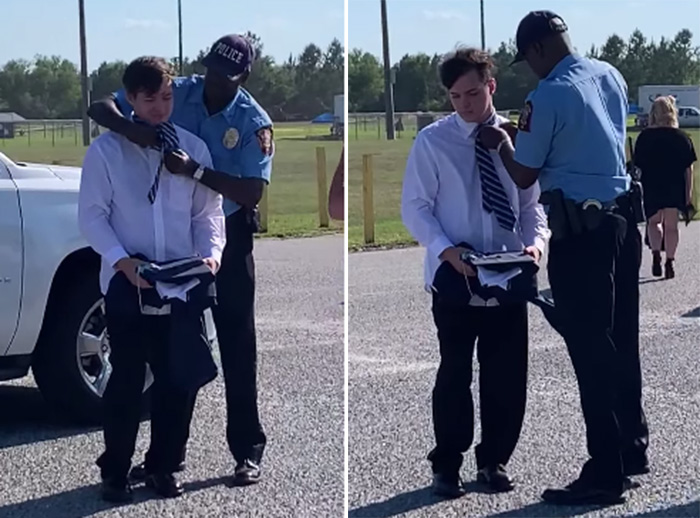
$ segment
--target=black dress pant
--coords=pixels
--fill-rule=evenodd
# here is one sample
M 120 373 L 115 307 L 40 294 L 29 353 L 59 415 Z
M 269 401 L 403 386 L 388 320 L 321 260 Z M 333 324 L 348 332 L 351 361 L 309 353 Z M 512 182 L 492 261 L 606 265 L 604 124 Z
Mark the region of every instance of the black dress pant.
M 641 236 L 630 215 L 607 214 L 598 229 L 550 243 L 548 273 L 555 305 L 564 321 L 564 336 L 578 382 L 590 459 L 583 467 L 581 478 L 595 486 L 618 491 L 622 489 L 623 477 L 626 472 L 646 464 L 646 451 L 648 443 L 648 429 L 642 405 L 642 382 L 639 353 L 639 290 L 638 279 L 641 260 Z
M 169 316 L 149 316 L 141 314 L 137 290 L 122 273 L 118 273 L 112 280 L 105 298 L 105 309 L 111 350 L 110 357 L 112 372 L 103 396 L 105 452 L 97 459 L 103 478 L 125 479 L 130 469 L 141 418 L 142 407 L 141 402 L 145 380 L 146 364 L 150 365 L 154 378 L 151 390 L 151 444 L 146 459 L 146 468 L 149 473 L 171 473 L 176 471 L 189 436 L 190 423 L 195 400 L 195 394 L 182 392 L 169 380 L 168 363 Z
M 433 293 L 433 314 L 437 328 L 441 359 L 433 392 L 432 408 L 436 445 L 427 458 L 432 462 L 433 472 L 456 475 L 463 460 L 463 454 L 471 446 L 474 436 L 474 407 L 471 388 L 472 378 L 472 360 L 476 344 L 479 364 L 480 410 L 481 420 L 481 441 L 475 450 L 477 468 L 507 464 L 517 444 L 523 421 L 526 403 L 528 344 L 528 323 L 526 302 L 496 307 L 476 307 L 468 305 L 466 299 L 456 303 L 452 298 Z
M 253 254 L 253 231 L 246 218 L 246 212 L 242 209 L 227 218 L 226 223 L 227 243 L 223 254 L 221 267 L 216 277 L 217 305 L 212 309 L 217 333 L 225 384 L 227 415 L 227 442 L 235 461 L 241 462 L 247 459 L 257 463 L 261 461 L 266 441 L 266 437 L 259 419 L 257 396 L 257 354 L 254 312 L 255 286 L 255 270 Z

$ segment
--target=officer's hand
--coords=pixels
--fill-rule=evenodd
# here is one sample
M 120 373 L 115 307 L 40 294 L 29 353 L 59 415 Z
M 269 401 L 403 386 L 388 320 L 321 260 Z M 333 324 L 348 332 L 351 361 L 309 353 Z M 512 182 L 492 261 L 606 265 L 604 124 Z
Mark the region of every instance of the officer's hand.
M 468 252 L 468 250 L 462 247 L 451 247 L 443 251 L 439 258 L 443 261 L 447 261 L 457 272 L 463 275 L 471 277 L 476 277 L 476 272 L 471 267 L 471 266 L 462 261 L 461 256 L 462 252 Z
M 525 254 L 533 257 L 537 263 L 538 263 L 541 257 L 541 253 L 539 249 L 535 246 L 529 246 L 524 249 Z
M 496 149 L 501 142 L 505 140 L 509 140 L 510 138 L 508 134 L 504 129 L 494 126 L 483 126 L 479 132 L 478 138 L 487 149 Z
M 516 124 L 512 122 L 509 121 L 500 125 L 500 128 L 504 130 L 508 135 L 513 143 L 515 140 L 518 132 L 518 128 Z
M 152 287 L 149 283 L 138 274 L 137 269 L 139 265 L 144 264 L 144 261 L 133 258 L 123 258 L 114 265 L 115 269 L 124 273 L 128 280 L 137 288 L 147 289 Z
M 216 260 L 212 258 L 206 258 L 202 260 L 209 268 L 213 274 L 216 274 L 220 266 Z
M 150 126 L 143 124 L 131 123 L 128 127 L 128 129 L 125 133 L 126 138 L 132 142 L 142 147 L 156 147 L 159 143 L 159 138 L 155 127 Z
M 187 153 L 182 150 L 175 150 L 177 151 L 172 151 L 165 154 L 164 160 L 166 168 L 172 173 L 178 175 L 193 176 L 193 175 L 199 166 L 199 164 L 188 156 Z

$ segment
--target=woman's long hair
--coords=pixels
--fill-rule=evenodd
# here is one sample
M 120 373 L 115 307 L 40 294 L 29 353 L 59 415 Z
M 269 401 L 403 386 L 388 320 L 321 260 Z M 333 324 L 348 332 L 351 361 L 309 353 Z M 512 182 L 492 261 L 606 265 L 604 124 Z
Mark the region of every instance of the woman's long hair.
M 671 96 L 660 96 L 654 100 L 650 111 L 649 120 L 649 125 L 653 127 L 678 127 L 678 111 L 676 107 L 675 99 Z

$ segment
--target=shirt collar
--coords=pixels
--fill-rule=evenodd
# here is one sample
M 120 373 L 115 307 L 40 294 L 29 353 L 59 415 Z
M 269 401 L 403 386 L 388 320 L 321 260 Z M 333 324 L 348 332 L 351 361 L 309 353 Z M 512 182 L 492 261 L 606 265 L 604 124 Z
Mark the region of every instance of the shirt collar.
M 474 134 L 474 132 L 480 124 L 472 122 L 466 122 L 459 114 L 455 112 L 454 115 L 456 119 L 460 131 L 464 133 L 467 138 L 471 138 Z
M 580 55 L 573 53 L 566 56 L 560 60 L 550 72 L 543 80 L 548 80 L 553 78 L 561 73 L 564 69 L 568 67 L 572 64 L 580 59 Z
M 202 106 L 205 112 L 207 111 L 204 102 L 204 77 L 202 76 L 200 81 L 197 82 L 194 87 L 190 89 L 187 95 L 186 100 L 187 103 L 198 104 Z M 226 118 L 228 122 L 233 123 L 234 121 L 234 107 L 241 99 L 243 88 L 239 87 L 238 91 L 232 100 L 220 113 Z

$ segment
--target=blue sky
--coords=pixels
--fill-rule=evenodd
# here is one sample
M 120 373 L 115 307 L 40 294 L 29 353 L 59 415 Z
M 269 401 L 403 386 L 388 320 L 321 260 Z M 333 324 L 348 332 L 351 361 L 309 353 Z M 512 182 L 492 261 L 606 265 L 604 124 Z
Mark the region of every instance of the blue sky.
M 251 30 L 262 37 L 265 52 L 279 61 L 285 60 L 290 53 L 299 54 L 307 44 L 313 42 L 324 48 L 335 38 L 344 41 L 344 0 L 256 0 L 245 2 L 238 0 L 183 0 L 183 44 L 185 56 L 195 57 L 199 50 L 209 47 L 221 35 Z M 97 68 L 101 62 L 119 59 L 127 61 L 143 54 L 151 54 L 173 57 L 178 55 L 177 22 L 177 0 L 85 0 L 88 61 L 90 70 Z M 36 54 L 59 55 L 79 64 L 78 0 L 0 0 L 2 4 L 2 29 L 0 33 L 0 65 L 14 58 L 32 59 Z
M 662 36 L 673 37 L 682 27 L 693 31 L 695 44 L 700 46 L 700 0 L 485 0 L 486 43 L 488 48 L 497 48 L 500 42 L 514 39 L 519 20 L 530 10 L 548 9 L 558 13 L 568 24 L 574 44 L 583 53 L 593 44 L 600 47 L 611 33 L 616 33 L 626 40 L 636 28 L 658 41 Z M 391 61 L 395 62 L 408 53 L 424 52 L 430 54 L 447 52 L 457 44 L 480 45 L 480 17 L 478 0 L 387 0 Z M 380 0 L 349 0 L 348 49 L 359 47 L 381 57 L 381 50 Z

